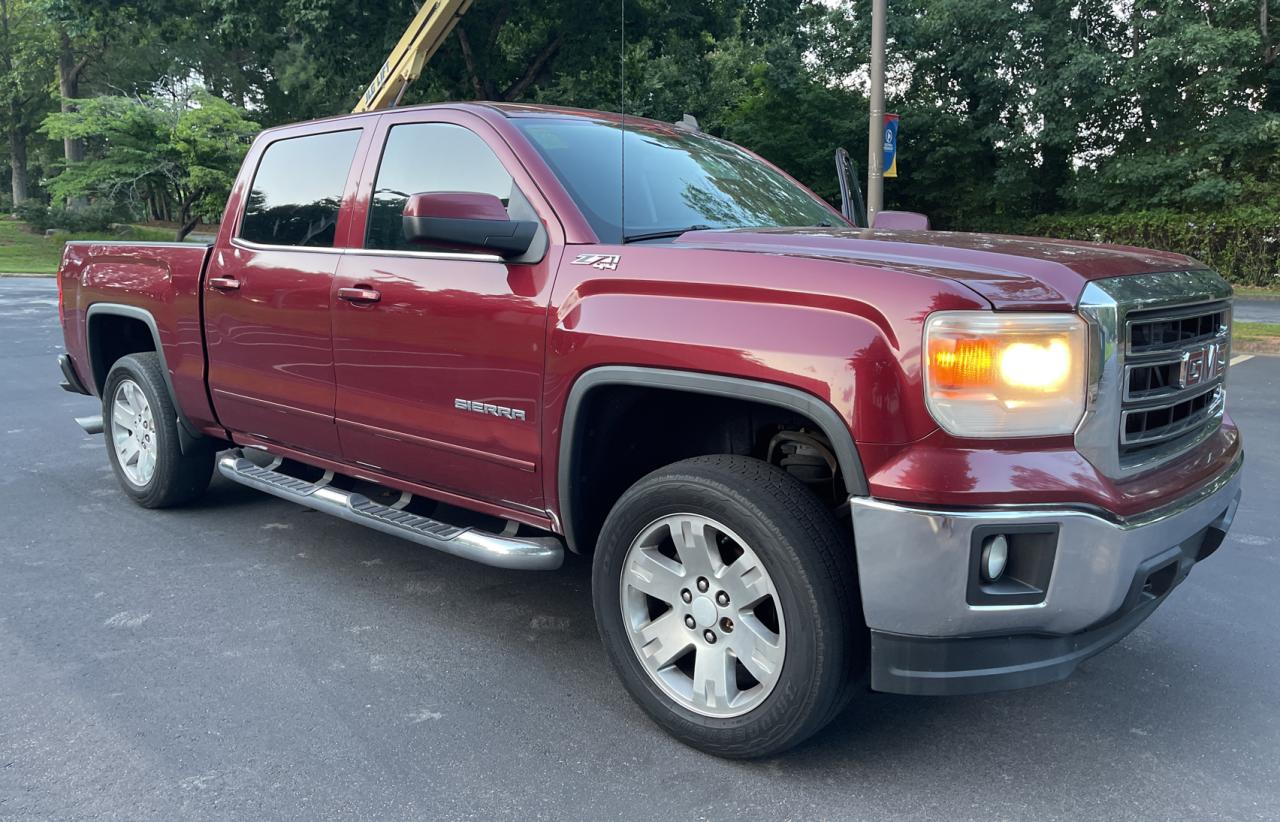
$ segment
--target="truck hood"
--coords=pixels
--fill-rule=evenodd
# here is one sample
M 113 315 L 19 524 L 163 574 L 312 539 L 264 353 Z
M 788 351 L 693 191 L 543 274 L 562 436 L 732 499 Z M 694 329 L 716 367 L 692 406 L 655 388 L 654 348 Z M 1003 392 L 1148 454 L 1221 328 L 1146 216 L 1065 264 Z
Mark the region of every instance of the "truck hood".
M 1202 268 L 1203 264 L 1183 255 L 1128 247 L 1001 235 L 929 231 L 900 231 L 832 228 L 782 228 L 691 231 L 675 240 L 677 246 L 729 250 L 842 261 L 870 267 L 943 277 L 961 283 L 989 301 L 997 309 L 1074 310 L 1088 281 L 1125 275 Z

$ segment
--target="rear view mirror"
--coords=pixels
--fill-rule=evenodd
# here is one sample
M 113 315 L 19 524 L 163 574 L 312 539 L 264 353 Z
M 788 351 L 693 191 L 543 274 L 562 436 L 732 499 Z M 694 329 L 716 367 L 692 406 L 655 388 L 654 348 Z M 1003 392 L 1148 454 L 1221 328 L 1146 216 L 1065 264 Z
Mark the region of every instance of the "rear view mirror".
M 878 229 L 911 230 L 929 230 L 930 226 L 929 218 L 923 214 L 913 212 L 897 211 L 881 211 L 876 214 L 873 228 Z
M 430 192 L 411 195 L 404 208 L 402 217 L 404 236 L 409 242 L 494 252 L 504 257 L 520 256 L 528 250 L 537 232 L 538 223 L 530 220 L 511 220 L 500 198 L 491 194 L 472 192 Z

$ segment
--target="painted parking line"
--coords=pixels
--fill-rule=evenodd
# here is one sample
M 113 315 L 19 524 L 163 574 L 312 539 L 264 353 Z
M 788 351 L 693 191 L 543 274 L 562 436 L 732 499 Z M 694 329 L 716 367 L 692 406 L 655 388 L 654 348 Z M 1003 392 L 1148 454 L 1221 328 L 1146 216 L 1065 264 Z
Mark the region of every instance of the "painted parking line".
M 1236 356 L 1231 359 L 1229 365 L 1232 367 L 1252 359 L 1254 355 L 1250 354 L 1242 354 Z

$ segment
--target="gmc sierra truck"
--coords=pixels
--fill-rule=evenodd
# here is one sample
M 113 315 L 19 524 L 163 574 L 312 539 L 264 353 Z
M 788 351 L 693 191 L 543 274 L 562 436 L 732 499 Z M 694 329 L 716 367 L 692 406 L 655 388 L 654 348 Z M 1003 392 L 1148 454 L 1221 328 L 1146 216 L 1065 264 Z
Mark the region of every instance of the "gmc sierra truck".
M 1134 629 L 1223 541 L 1239 501 L 1243 443 L 1224 406 L 1233 292 L 1221 277 L 1188 257 L 1146 250 L 1003 236 L 859 227 L 776 167 L 696 128 L 586 111 L 516 105 L 452 104 L 353 115 L 264 131 L 250 148 L 212 245 L 69 242 L 58 276 L 65 388 L 101 398 L 103 415 L 81 420 L 91 434 L 102 430 L 122 490 L 145 508 L 193 502 L 213 475 L 457 556 L 512 570 L 555 570 L 568 551 L 591 556 L 593 601 L 602 642 L 626 689 L 657 722 L 681 740 L 718 756 L 774 754 L 814 734 L 863 688 L 905 694 L 967 694 L 1053 682 Z

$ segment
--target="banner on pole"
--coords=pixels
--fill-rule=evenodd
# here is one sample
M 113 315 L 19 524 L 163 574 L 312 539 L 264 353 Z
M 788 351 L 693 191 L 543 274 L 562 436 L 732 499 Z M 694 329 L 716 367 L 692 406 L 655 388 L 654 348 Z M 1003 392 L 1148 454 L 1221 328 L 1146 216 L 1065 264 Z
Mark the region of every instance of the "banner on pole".
M 898 146 L 898 137 L 899 115 L 895 114 L 884 114 L 883 143 L 883 171 L 884 177 L 897 177 L 896 159 Z

